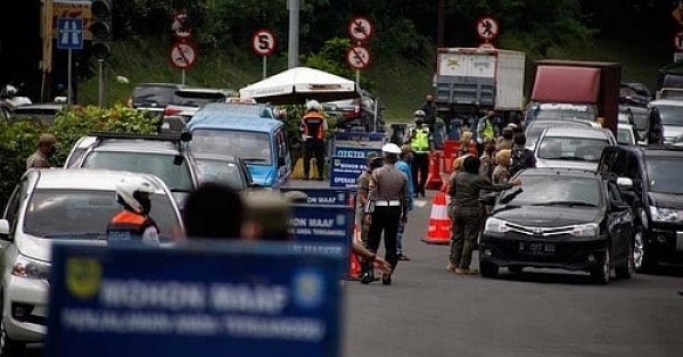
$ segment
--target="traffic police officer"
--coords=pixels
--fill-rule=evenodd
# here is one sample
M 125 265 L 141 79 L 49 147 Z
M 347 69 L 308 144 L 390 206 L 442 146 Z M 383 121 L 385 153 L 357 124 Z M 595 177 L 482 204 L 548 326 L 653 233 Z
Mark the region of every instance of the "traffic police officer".
M 130 240 L 133 238 L 137 238 L 143 241 L 159 245 L 159 239 L 158 235 L 159 231 L 157 224 L 149 215 L 151 208 L 151 203 L 150 196 L 156 192 L 149 182 L 140 180 L 127 180 L 116 186 L 116 194 L 118 203 L 123 206 L 123 210 L 116 214 L 111 220 L 107 228 L 107 234 L 112 238 L 116 240 Z
M 328 129 L 327 122 L 321 112 L 321 106 L 319 102 L 312 100 L 306 103 L 306 111 L 302 119 L 302 130 L 303 128 L 302 138 L 304 142 L 304 179 L 307 180 L 310 178 L 310 162 L 311 158 L 315 157 L 318 174 L 317 180 L 323 181 L 323 171 L 325 148 L 324 142 L 326 133 Z
M 425 198 L 425 187 L 428 176 L 430 144 L 430 129 L 424 124 L 425 114 L 424 110 L 417 110 L 414 114 L 415 128 L 408 132 L 404 140 L 404 144 L 409 144 L 412 148 L 414 153 L 411 167 L 413 186 L 416 198 L 420 194 Z
M 371 173 L 369 201 L 366 211 L 366 219 L 370 221 L 370 226 L 368 236 L 368 249 L 374 253 L 378 250 L 383 232 L 384 234 L 385 260 L 392 266 L 392 272 L 382 274 L 382 283 L 390 286 L 392 274 L 396 267 L 398 260 L 396 249 L 397 233 L 400 225 L 406 223 L 410 200 L 407 177 L 400 170 L 396 169 L 395 164 L 402 151 L 397 145 L 391 143 L 383 145 L 382 149 L 384 156 L 384 165 Z M 366 285 L 375 279 L 366 269 L 361 280 Z

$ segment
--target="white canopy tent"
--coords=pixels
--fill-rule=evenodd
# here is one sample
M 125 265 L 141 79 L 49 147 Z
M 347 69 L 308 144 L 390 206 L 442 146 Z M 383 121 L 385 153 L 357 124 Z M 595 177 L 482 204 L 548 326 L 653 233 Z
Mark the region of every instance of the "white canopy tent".
M 319 70 L 306 67 L 296 67 L 267 78 L 261 81 L 240 89 L 240 97 L 252 98 L 260 102 L 268 102 L 274 104 L 300 104 L 308 100 L 314 99 L 323 102 L 354 98 L 358 97 L 357 89 L 354 81 Z

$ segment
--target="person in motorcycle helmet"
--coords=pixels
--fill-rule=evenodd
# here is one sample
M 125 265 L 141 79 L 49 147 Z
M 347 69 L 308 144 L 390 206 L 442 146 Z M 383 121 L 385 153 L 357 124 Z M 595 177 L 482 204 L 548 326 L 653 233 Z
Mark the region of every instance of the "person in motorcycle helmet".
M 304 179 L 307 180 L 311 178 L 310 171 L 310 162 L 312 158 L 316 158 L 316 164 L 318 172 L 317 180 L 323 181 L 323 168 L 325 157 L 325 143 L 326 133 L 328 129 L 327 121 L 322 114 L 322 106 L 317 100 L 311 100 L 306 103 L 306 111 L 302 118 L 302 122 L 301 127 L 302 131 L 302 137 L 304 144 Z
M 144 242 L 155 244 L 159 244 L 159 231 L 158 226 L 154 220 L 149 216 L 151 209 L 151 204 L 150 195 L 155 193 L 153 186 L 145 180 L 129 179 L 121 182 L 116 188 L 116 196 L 117 202 L 123 206 L 123 209 L 112 218 L 107 228 L 107 233 L 110 237 L 114 236 L 119 240 L 124 240 L 139 239 Z

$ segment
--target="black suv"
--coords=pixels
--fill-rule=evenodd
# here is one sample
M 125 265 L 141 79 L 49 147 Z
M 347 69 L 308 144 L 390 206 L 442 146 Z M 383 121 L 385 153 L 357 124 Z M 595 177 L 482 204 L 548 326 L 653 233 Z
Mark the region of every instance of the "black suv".
M 518 176 L 522 180 L 522 185 L 503 192 L 498 197 L 491 216 L 487 219 L 479 247 L 480 257 L 480 269 L 482 276 L 493 277 L 497 275 L 500 267 L 507 267 L 512 273 L 520 273 L 524 267 L 562 269 L 574 271 L 588 271 L 596 283 L 607 284 L 610 280 L 612 269 L 618 278 L 630 278 L 634 270 L 633 237 L 633 214 L 630 206 L 626 203 L 618 186 L 616 177 L 611 177 L 590 171 L 573 169 L 544 168 L 523 170 Z
M 636 217 L 635 246 L 635 264 L 638 272 L 647 272 L 660 262 L 683 262 L 683 180 L 683 148 L 672 146 L 649 146 L 641 147 L 633 146 L 631 147 L 609 147 L 604 149 L 599 166 L 601 172 L 613 174 L 620 178 L 626 199 L 633 209 Z

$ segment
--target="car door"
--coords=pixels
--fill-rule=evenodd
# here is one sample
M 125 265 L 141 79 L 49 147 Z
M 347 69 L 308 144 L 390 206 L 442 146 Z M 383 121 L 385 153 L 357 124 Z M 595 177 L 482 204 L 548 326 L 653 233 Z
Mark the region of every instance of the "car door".
M 0 237 L 0 267 L 4 267 L 7 261 L 15 261 L 11 256 L 16 248 L 13 249 L 14 245 L 14 234 L 16 231 L 19 215 L 23 206 L 23 202 L 27 199 L 29 183 L 28 178 L 23 178 L 16 186 L 9 200 L 2 218 L 8 221 L 10 229 L 10 233 L 8 237 Z
M 607 185 L 609 201 L 608 205 L 607 218 L 609 234 L 611 239 L 611 245 L 613 261 L 617 262 L 621 262 L 628 257 L 634 231 L 633 219 L 634 219 L 631 207 L 626 203 L 620 190 L 614 181 L 609 181 Z

